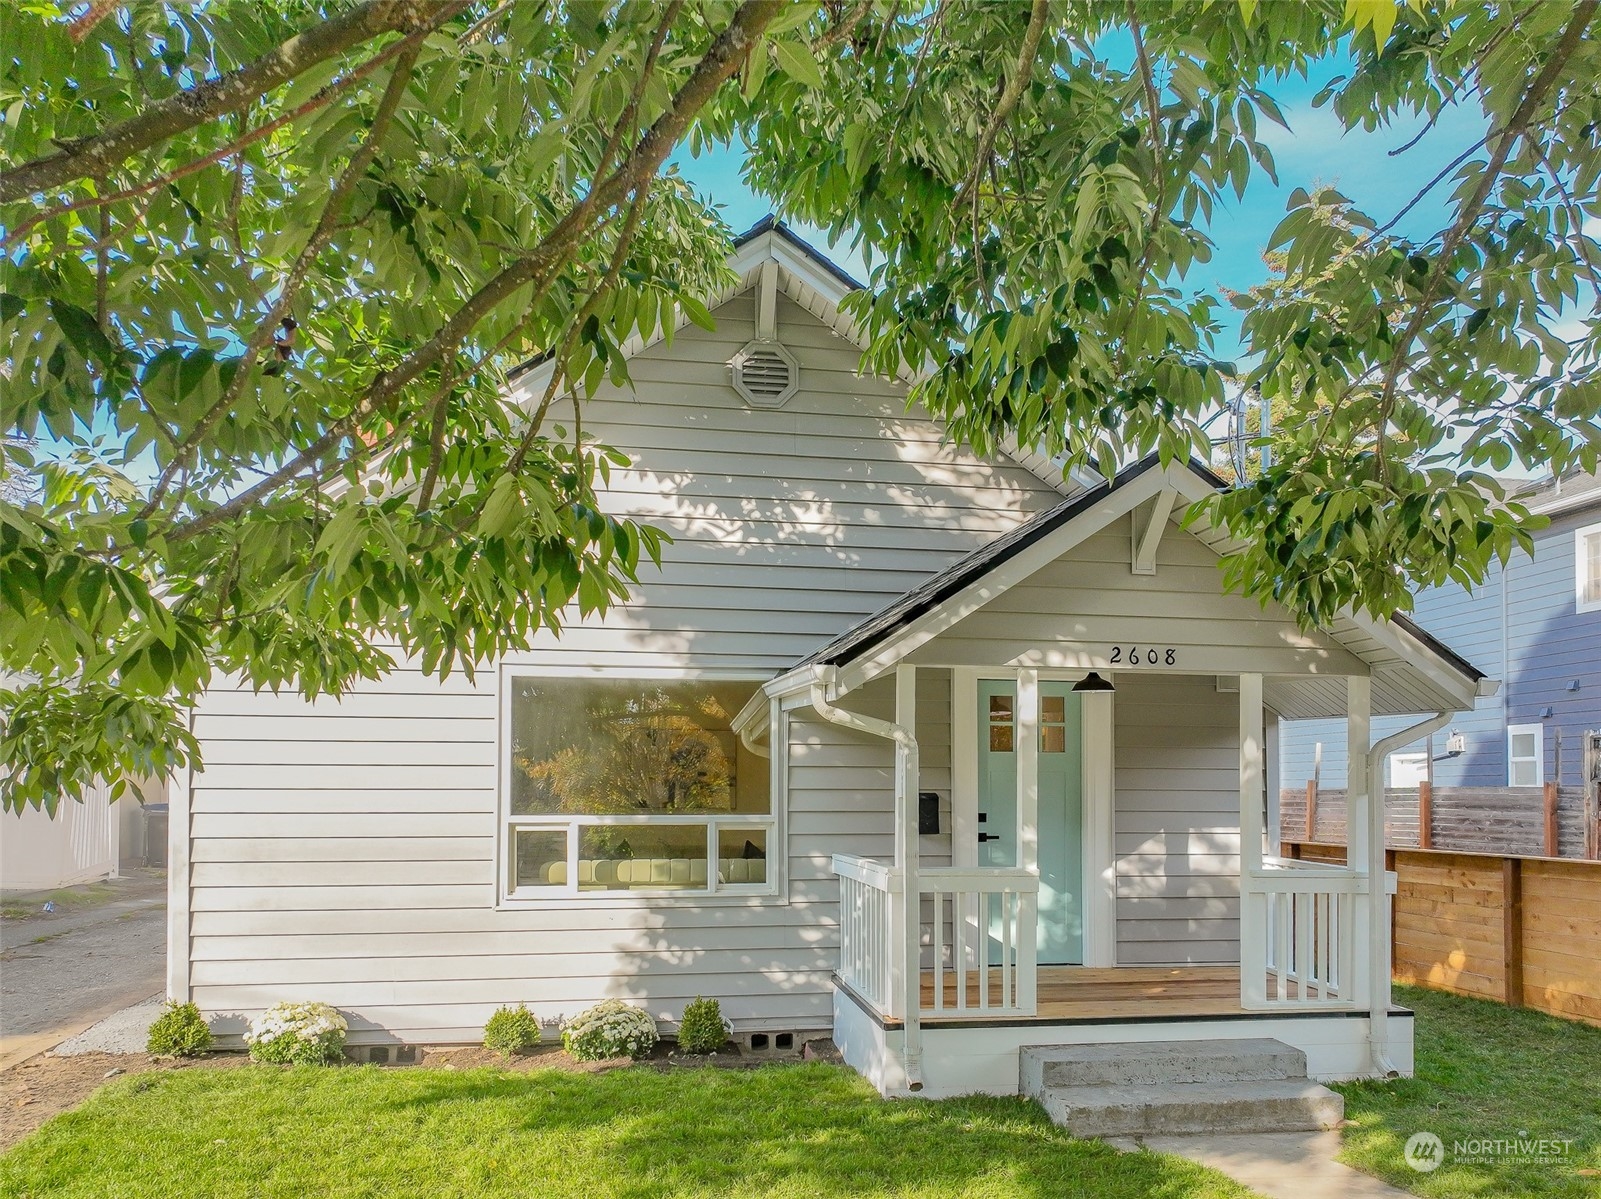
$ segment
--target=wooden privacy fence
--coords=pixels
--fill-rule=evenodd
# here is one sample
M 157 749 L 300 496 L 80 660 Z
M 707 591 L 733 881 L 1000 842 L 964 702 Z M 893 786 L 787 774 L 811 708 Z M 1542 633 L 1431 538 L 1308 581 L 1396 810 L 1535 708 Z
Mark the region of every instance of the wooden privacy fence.
M 1470 788 L 1432 787 L 1426 782 L 1414 788 L 1386 788 L 1386 846 L 1528 856 L 1601 859 L 1601 783 L 1585 788 L 1548 783 L 1542 788 Z M 1310 781 L 1304 789 L 1283 789 L 1280 798 L 1280 834 L 1283 839 L 1330 844 L 1346 843 L 1346 791 L 1320 789 Z
M 1601 1025 L 1601 862 L 1554 859 L 1529 855 L 1489 854 L 1401 848 L 1387 851 L 1388 866 L 1398 877 L 1392 909 L 1393 971 L 1396 981 L 1495 1000 Z M 1284 856 L 1314 861 L 1345 862 L 1344 845 L 1288 840 L 1282 847 Z

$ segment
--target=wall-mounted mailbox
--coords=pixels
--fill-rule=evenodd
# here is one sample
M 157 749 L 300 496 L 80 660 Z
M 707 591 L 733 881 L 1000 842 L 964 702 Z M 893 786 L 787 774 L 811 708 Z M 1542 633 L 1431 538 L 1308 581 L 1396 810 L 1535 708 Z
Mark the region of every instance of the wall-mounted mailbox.
M 939 814 L 939 794 L 935 792 L 918 792 L 918 833 L 923 834 L 936 834 L 940 833 Z

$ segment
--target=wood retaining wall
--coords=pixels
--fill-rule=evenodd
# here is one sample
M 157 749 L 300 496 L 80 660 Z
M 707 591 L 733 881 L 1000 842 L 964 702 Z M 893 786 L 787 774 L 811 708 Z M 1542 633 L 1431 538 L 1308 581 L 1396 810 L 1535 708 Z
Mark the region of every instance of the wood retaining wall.
M 1396 848 L 1386 852 L 1390 867 L 1398 876 L 1391 916 L 1394 948 L 1394 980 L 1527 1007 L 1601 1026 L 1601 862 L 1556 859 L 1536 856 Z M 1344 863 L 1344 845 L 1286 840 L 1282 848 L 1285 856 Z

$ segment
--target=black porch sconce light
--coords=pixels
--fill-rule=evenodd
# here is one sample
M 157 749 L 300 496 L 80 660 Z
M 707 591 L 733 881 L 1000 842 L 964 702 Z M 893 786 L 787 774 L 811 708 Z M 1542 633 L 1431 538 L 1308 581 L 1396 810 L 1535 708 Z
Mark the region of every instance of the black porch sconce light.
M 1112 682 L 1103 678 L 1096 671 L 1091 671 L 1084 678 L 1073 685 L 1071 691 L 1075 693 L 1108 693 L 1115 692 L 1116 688 Z

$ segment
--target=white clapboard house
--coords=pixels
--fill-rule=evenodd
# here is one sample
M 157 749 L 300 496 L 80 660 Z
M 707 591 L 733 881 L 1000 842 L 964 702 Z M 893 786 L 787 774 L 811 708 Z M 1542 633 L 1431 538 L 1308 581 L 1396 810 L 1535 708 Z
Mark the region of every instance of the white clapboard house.
M 1283 860 L 1263 841 L 1279 719 L 1343 717 L 1355 746 L 1370 746 L 1370 718 L 1413 713 L 1434 728 L 1495 684 L 1412 625 L 1353 616 L 1308 633 L 1283 609 L 1223 592 L 1218 530 L 1179 522 L 1189 503 L 1220 484 L 1203 469 L 1138 463 L 1109 484 L 1073 480 L 1029 453 L 983 459 L 948 440 L 936 419 L 907 407 L 905 381 L 861 376 L 853 327 L 838 305 L 855 283 L 780 225 L 767 220 L 739 240 L 731 263 L 740 281 L 715 304 L 716 329 L 631 348 L 633 385 L 584 403 L 583 426 L 633 460 L 613 475 L 604 502 L 673 535 L 661 572 L 648 569 L 629 603 L 464 680 L 403 669 L 336 702 L 219 688 L 193 714 L 205 761 L 174 803 L 169 993 L 196 1002 L 225 1035 L 278 999 L 323 999 L 347 1013 L 355 1045 L 474 1043 L 497 1005 L 524 1002 L 550 1021 L 610 996 L 640 1004 L 670 1028 L 693 997 L 717 997 L 741 1040 L 784 1045 L 825 1034 L 885 1093 L 1017 1092 L 1021 1047 L 1275 1039 L 1302 1051 L 1315 1078 L 1411 1071 L 1412 1019 L 1391 1006 L 1382 801 L 1363 785 L 1386 743 L 1353 754 L 1351 868 Z M 545 385 L 537 365 L 518 378 L 512 399 L 528 403 Z

